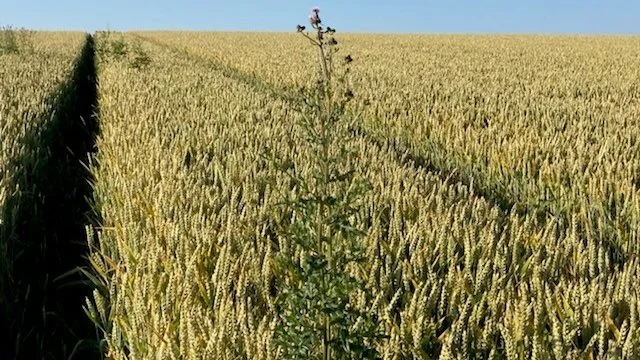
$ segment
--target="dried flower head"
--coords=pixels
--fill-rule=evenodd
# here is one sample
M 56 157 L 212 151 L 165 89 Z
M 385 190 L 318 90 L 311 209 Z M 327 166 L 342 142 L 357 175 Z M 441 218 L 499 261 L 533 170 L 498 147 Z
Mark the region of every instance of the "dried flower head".
M 300 32 L 304 31 L 306 28 L 306 27 L 301 25 L 297 25 L 297 31 Z
M 347 89 L 344 94 L 347 99 L 350 99 L 354 97 L 354 94 L 351 89 Z
M 344 59 L 346 61 L 344 62 L 348 64 L 351 63 L 353 61 L 353 57 L 352 59 L 351 55 L 346 55 Z
M 337 45 L 338 43 L 336 39 L 334 38 L 330 38 L 329 42 L 327 43 L 330 45 Z

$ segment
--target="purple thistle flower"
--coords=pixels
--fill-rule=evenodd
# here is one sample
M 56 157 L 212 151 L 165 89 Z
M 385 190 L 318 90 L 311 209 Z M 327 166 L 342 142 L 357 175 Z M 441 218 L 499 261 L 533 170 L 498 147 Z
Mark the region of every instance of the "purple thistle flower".
M 319 14 L 320 10 L 318 7 L 314 7 L 313 9 L 312 7 L 312 12 L 309 18 L 311 25 L 315 26 L 320 24 L 321 22 L 321 20 Z
M 321 23 L 321 20 L 317 14 L 313 14 L 309 16 L 309 18 L 311 25 L 317 25 Z

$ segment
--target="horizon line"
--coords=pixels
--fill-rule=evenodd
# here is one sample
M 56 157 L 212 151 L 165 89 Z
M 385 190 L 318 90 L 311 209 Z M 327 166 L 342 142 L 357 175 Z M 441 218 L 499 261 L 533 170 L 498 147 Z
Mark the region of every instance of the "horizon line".
M 608 36 L 639 37 L 640 33 L 614 32 L 562 32 L 542 31 L 538 32 L 530 31 L 489 31 L 485 32 L 479 31 L 445 31 L 441 32 L 431 31 L 381 31 L 359 30 L 353 30 L 349 31 L 339 31 L 343 34 L 364 35 L 401 35 L 418 36 L 422 35 L 427 36 L 431 35 L 436 36 L 448 35 L 471 36 L 469 35 L 484 36 L 494 36 L 498 35 L 505 36 L 598 36 Z M 36 28 L 14 27 L 15 30 L 23 29 L 36 31 L 49 32 L 77 32 L 94 33 L 103 31 L 122 32 L 120 33 L 133 32 L 192 32 L 223 33 L 255 33 L 296 34 L 295 29 L 289 30 L 277 29 L 273 30 L 259 29 L 205 29 L 173 28 L 169 29 L 163 28 L 131 29 L 118 29 L 102 28 L 91 31 L 85 29 L 53 28 Z

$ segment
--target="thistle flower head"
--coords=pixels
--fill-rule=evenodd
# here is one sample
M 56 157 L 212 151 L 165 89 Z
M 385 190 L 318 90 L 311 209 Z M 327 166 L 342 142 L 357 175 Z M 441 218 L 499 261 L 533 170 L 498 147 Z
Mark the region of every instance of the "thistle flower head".
M 312 26 L 316 26 L 320 24 L 321 22 L 321 20 L 319 14 L 320 10 L 318 7 L 314 7 L 311 11 L 311 15 L 309 17 L 310 22 Z
M 317 15 L 313 14 L 309 16 L 309 18 L 311 25 L 317 25 L 321 23 L 321 19 Z

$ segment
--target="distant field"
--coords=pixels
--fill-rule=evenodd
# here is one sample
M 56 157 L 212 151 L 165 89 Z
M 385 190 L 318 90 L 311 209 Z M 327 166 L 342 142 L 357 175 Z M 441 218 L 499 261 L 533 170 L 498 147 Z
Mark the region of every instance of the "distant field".
M 469 182 L 472 177 L 478 190 L 486 193 L 507 210 L 515 205 L 517 209 L 565 217 L 566 223 L 574 213 L 585 220 L 590 231 L 605 230 L 614 236 L 613 242 L 635 252 L 640 249 L 635 230 L 638 219 L 633 210 L 636 205 L 635 189 L 639 180 L 636 146 L 640 85 L 639 57 L 634 50 L 640 45 L 639 37 L 456 36 L 386 36 L 346 35 L 341 38 L 347 50 L 357 58 L 355 86 L 364 109 L 362 126 L 380 139 L 388 139 L 415 155 L 421 156 L 438 170 L 455 171 Z M 196 56 L 253 76 L 279 88 L 301 86 L 309 83 L 313 69 L 309 60 L 314 54 L 301 38 L 291 35 L 180 33 L 143 33 L 145 37 L 163 42 L 176 49 L 185 49 Z M 626 235 L 613 235 L 619 227 Z
M 384 359 L 479 358 L 636 358 L 640 352 L 639 295 L 635 285 L 640 282 L 640 53 L 640 37 L 339 35 L 340 55 L 353 55 L 352 79 L 355 98 L 347 112 L 356 119 L 349 148 L 357 154 L 350 166 L 373 186 L 354 222 L 365 229 L 366 265 L 348 271 L 366 283 L 373 297 L 354 301 L 364 310 L 375 314 L 387 338 L 375 345 Z M 275 205 L 287 194 L 297 191 L 294 184 L 260 155 L 266 147 L 292 158 L 301 177 L 311 172 L 307 162 L 313 156 L 303 142 L 293 101 L 301 88 L 313 86 L 316 76 L 313 49 L 297 34 L 140 32 L 96 34 L 99 118 L 101 131 L 97 144 L 94 191 L 102 225 L 90 231 L 91 260 L 99 285 L 87 307 L 94 321 L 105 329 L 108 359 L 279 359 L 281 354 L 273 339 L 278 319 L 276 301 L 283 288 L 274 259 L 283 252 L 298 261 L 302 252 L 272 229 L 287 215 Z

